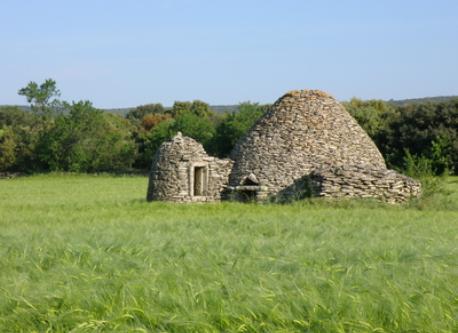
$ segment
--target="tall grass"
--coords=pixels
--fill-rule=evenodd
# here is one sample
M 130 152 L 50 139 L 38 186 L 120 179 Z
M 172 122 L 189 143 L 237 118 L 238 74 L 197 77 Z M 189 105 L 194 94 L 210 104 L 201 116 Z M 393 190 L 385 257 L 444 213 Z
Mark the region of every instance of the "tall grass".
M 447 185 L 447 181 L 449 174 L 448 168 L 443 170 L 442 174 L 437 175 L 437 171 L 433 166 L 435 161 L 423 156 L 417 156 L 413 155 L 406 149 L 404 160 L 405 168 L 404 172 L 409 176 L 414 178 L 420 181 L 422 186 L 422 194 L 420 198 L 413 199 L 409 204 L 411 207 L 415 207 L 421 209 L 429 208 L 433 207 L 437 209 L 439 208 L 446 209 L 454 208 L 458 207 L 458 200 L 453 198 L 454 191 Z M 452 198 L 448 197 L 452 194 Z
M 457 257 L 458 210 L 453 206 L 437 206 L 432 201 L 422 209 L 350 202 L 331 204 L 311 200 L 288 205 L 259 205 L 234 203 L 185 205 L 145 202 L 146 177 L 51 175 L 0 181 L 0 332 L 457 332 Z M 448 198 L 457 198 L 458 179 L 451 177 L 448 186 L 456 192 Z

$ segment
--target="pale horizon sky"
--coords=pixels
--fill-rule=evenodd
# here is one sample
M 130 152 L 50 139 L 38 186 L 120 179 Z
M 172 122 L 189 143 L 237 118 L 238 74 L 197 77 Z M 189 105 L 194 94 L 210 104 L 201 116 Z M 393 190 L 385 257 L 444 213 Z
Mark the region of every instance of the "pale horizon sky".
M 226 1 L 194 0 L 120 1 L 96 0 L 64 1 L 50 0 L 34 1 L 0 0 L 0 104 L 28 104 L 16 92 L 30 81 L 42 82 L 48 77 L 56 80 L 64 101 L 89 100 L 100 108 L 121 108 L 156 102 L 169 106 L 176 100 L 203 100 L 213 105 L 236 104 L 243 101 L 270 103 L 290 89 L 321 89 L 341 100 L 359 98 L 397 99 L 452 95 L 458 95 L 458 1 L 449 0 L 359 1 L 240 0 Z

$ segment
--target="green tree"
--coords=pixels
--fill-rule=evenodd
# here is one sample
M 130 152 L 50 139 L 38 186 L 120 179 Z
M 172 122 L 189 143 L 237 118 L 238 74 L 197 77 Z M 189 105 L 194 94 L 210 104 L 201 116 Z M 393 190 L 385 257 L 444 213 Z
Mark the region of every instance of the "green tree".
M 215 133 L 215 129 L 211 120 L 206 117 L 200 116 L 194 113 L 190 112 L 184 112 L 177 116 L 174 123 L 173 127 L 173 131 L 175 132 L 181 131 L 183 135 L 188 136 L 200 142 L 205 146 L 209 144 Z
M 417 158 L 424 158 L 429 159 L 434 172 L 438 174 L 445 172 L 458 172 L 458 99 L 450 101 L 435 103 L 421 103 L 411 104 L 399 107 L 399 115 L 392 118 L 387 127 L 382 130 L 378 136 L 378 145 L 390 165 L 399 168 L 404 165 L 406 150 L 413 156 Z
M 398 112 L 395 107 L 381 100 L 373 100 L 363 101 L 359 99 L 353 98 L 350 102 L 344 103 L 346 109 L 358 122 L 361 127 L 367 132 L 369 136 L 375 140 L 377 139 L 377 135 L 396 117 Z
M 53 128 L 42 136 L 37 151 L 39 159 L 49 170 L 56 170 L 82 172 L 93 172 L 108 171 L 115 172 L 129 169 L 132 165 L 136 156 L 135 144 L 132 138 L 132 134 L 127 121 L 116 115 L 105 113 L 94 108 L 90 102 L 85 101 L 64 105 L 68 113 L 57 117 Z
M 149 131 L 160 123 L 171 118 L 170 115 L 166 114 L 148 114 L 143 117 L 143 118 L 141 122 L 141 128 L 145 130 L 145 131 Z
M 170 114 L 166 113 L 164 107 L 160 104 L 146 104 L 138 107 L 128 113 L 126 117 L 130 123 L 134 125 L 133 132 L 133 136 L 137 149 L 137 157 L 133 165 L 134 168 L 146 170 L 150 167 L 151 159 L 151 154 L 148 133 L 162 122 L 171 118 Z
M 8 171 L 14 164 L 16 157 L 15 153 L 16 145 L 15 136 L 13 131 L 11 127 L 0 128 L 0 172 Z
M 7 107 L 0 107 L 0 128 L 9 127 L 13 134 L 15 143 L 14 156 L 14 164 L 8 168 L 13 171 L 28 172 L 40 170 L 40 165 L 36 157 L 36 147 L 42 133 L 46 131 L 49 127 L 49 125 L 43 118 L 38 116 L 33 113 L 25 111 L 17 107 L 5 106 Z
M 208 104 L 202 101 L 198 100 L 194 100 L 191 104 L 190 109 L 191 113 L 197 116 L 202 118 L 206 118 L 211 117 L 214 112 L 213 111 Z
M 174 118 L 183 113 L 188 112 L 190 111 L 191 107 L 191 102 L 187 102 L 177 101 L 173 104 L 172 108 L 167 110 L 166 113 L 170 114 L 173 118 Z
M 140 124 L 143 119 L 146 115 L 155 114 L 162 114 L 165 112 L 165 108 L 160 103 L 157 103 L 153 104 L 149 104 L 138 106 L 134 109 L 129 111 L 126 116 L 127 119 L 136 124 Z
M 179 116 L 182 114 L 191 113 L 199 117 L 207 118 L 211 116 L 213 112 L 209 105 L 207 103 L 197 100 L 191 102 L 186 102 L 176 101 L 171 109 L 166 111 L 168 113 L 174 118 Z
M 90 170 L 116 172 L 130 170 L 136 158 L 137 152 L 135 143 L 132 134 L 134 129 L 129 124 L 127 121 L 119 116 L 107 113 L 102 113 L 103 117 L 103 122 L 101 125 L 101 131 L 98 138 L 92 141 L 96 144 L 95 156 Z
M 176 134 L 176 130 L 174 129 L 175 119 L 168 119 L 162 122 L 161 122 L 150 131 L 146 135 L 144 147 L 143 160 L 145 168 L 149 168 L 153 157 L 155 153 L 159 147 L 163 142 L 172 138 Z
M 216 134 L 211 144 L 211 152 L 221 157 L 228 156 L 231 151 L 239 139 L 248 132 L 248 131 L 263 114 L 269 109 L 270 105 L 260 105 L 255 103 L 246 102 L 239 104 L 237 111 L 226 115 L 222 122 L 216 127 Z
M 0 106 L 0 127 L 5 126 L 10 126 L 14 127 L 23 126 L 29 126 L 38 120 L 34 114 L 27 112 L 16 106 Z
M 143 138 L 143 144 L 140 148 L 140 152 L 137 165 L 141 164 L 142 168 L 149 168 L 153 156 L 156 151 L 163 142 L 170 139 L 179 131 L 203 144 L 207 150 L 215 133 L 215 126 L 211 118 L 212 112 L 206 103 L 195 101 L 193 102 L 176 102 L 172 108 L 173 112 L 168 112 L 169 118 L 155 119 L 160 121 L 154 125 L 151 129 Z M 144 120 L 145 122 L 149 116 L 147 115 Z
M 47 79 L 40 85 L 33 81 L 29 82 L 28 85 L 22 88 L 18 92 L 18 94 L 26 97 L 27 100 L 31 105 L 32 110 L 37 114 L 43 116 L 48 116 L 52 115 L 57 112 L 61 108 L 61 104 L 59 100 L 54 97 L 60 97 L 60 92 L 57 88 L 56 81 L 51 79 Z

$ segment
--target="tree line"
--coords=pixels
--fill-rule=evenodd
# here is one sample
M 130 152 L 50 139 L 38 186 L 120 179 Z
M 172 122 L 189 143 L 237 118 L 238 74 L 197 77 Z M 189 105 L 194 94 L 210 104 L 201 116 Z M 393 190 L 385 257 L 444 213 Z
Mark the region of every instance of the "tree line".
M 208 104 L 198 100 L 190 102 L 175 102 L 170 109 L 158 104 L 141 105 L 129 111 L 125 117 L 96 109 L 89 101 L 66 102 L 59 99 L 60 93 L 54 80 L 49 79 L 41 84 L 31 82 L 18 92 L 30 103 L 31 113 L 15 106 L 0 107 L 0 172 L 22 172 L 26 173 L 56 171 L 85 172 L 109 172 L 122 173 L 148 170 L 154 153 L 162 142 L 169 139 L 179 131 L 201 142 L 209 154 L 221 157 L 227 157 L 235 144 L 268 109 L 269 105 L 247 102 L 239 104 L 236 111 L 222 114 L 214 112 Z M 389 167 L 397 169 L 420 168 L 437 174 L 456 173 L 458 169 L 458 99 L 431 103 L 414 103 L 399 106 L 379 100 L 362 101 L 356 98 L 343 104 L 374 141 L 384 156 Z

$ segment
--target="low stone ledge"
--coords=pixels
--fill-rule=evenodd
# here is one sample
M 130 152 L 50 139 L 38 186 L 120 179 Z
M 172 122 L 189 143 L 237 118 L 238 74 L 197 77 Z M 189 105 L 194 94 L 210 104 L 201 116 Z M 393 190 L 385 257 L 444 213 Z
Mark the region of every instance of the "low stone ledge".
M 391 203 L 401 203 L 406 201 L 421 194 L 421 186 L 419 182 L 407 176 L 400 174 L 393 170 L 381 169 L 368 169 L 358 166 L 351 167 L 345 166 L 345 173 L 342 167 L 333 167 L 313 170 L 309 176 L 313 196 L 338 197 L 346 196 L 350 197 L 371 198 Z

